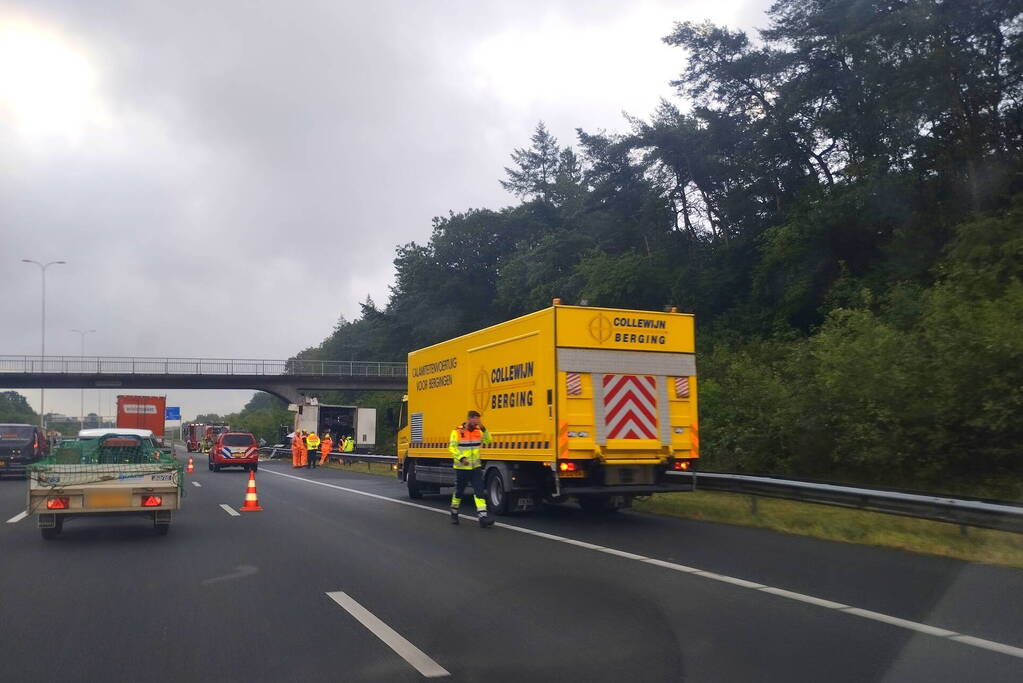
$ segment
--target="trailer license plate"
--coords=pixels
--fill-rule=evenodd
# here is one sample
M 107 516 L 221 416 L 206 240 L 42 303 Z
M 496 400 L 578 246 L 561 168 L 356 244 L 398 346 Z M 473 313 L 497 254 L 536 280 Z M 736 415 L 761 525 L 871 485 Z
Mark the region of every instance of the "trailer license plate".
M 127 492 L 102 492 L 88 495 L 85 500 L 85 507 L 90 508 L 102 508 L 129 507 L 131 503 L 131 494 Z
M 559 473 L 559 478 L 583 478 L 586 476 L 586 472 L 581 470 L 575 471 L 568 471 Z

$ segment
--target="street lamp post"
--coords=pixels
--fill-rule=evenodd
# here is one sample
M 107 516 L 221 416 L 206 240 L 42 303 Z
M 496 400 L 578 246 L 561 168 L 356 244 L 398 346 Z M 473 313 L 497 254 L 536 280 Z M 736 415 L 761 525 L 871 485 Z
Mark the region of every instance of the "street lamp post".
M 34 260 L 26 259 L 22 259 L 22 262 L 34 264 L 40 267 L 42 279 L 41 334 L 41 370 L 45 372 L 45 335 L 46 313 L 46 269 L 52 265 L 67 264 L 62 260 L 48 262 L 44 264 Z M 45 389 L 41 387 L 40 394 L 40 427 L 45 431 Z
M 71 332 L 80 334 L 81 336 L 80 361 L 83 366 L 80 370 L 80 372 L 84 373 L 84 362 L 85 336 L 90 333 L 96 333 L 95 329 L 85 330 L 72 329 Z M 80 417 L 80 429 L 85 429 L 84 424 L 84 386 L 81 390 Z

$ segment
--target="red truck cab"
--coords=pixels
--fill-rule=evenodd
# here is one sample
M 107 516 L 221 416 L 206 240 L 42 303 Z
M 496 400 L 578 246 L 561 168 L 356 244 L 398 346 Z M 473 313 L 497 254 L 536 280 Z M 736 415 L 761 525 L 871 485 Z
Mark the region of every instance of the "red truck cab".
M 258 445 L 256 439 L 251 433 L 235 432 L 226 432 L 217 436 L 208 455 L 208 464 L 211 471 L 219 472 L 223 467 L 240 467 L 252 471 L 258 470 Z

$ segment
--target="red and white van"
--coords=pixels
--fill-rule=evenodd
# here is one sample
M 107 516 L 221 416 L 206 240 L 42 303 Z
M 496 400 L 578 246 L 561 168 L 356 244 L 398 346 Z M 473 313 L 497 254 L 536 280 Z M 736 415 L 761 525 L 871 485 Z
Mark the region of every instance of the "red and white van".
M 224 467 L 241 467 L 248 470 L 255 471 L 258 467 L 258 445 L 256 439 L 251 433 L 235 432 L 226 432 L 217 436 L 208 455 L 208 463 L 210 471 L 219 471 Z

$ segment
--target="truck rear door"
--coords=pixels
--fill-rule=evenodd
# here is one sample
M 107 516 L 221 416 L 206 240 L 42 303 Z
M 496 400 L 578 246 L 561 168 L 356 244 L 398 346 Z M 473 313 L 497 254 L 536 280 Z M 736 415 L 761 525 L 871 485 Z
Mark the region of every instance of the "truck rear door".
M 370 408 L 357 408 L 355 444 L 359 446 L 371 447 L 375 446 L 376 436 L 376 409 Z
M 692 449 L 691 432 L 696 424 L 695 379 L 696 375 L 691 316 L 655 313 L 559 307 L 557 311 L 558 345 L 559 457 L 582 457 L 599 449 L 606 464 L 660 460 L 670 454 L 688 458 Z

